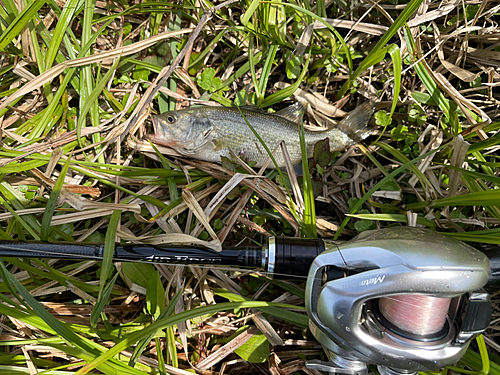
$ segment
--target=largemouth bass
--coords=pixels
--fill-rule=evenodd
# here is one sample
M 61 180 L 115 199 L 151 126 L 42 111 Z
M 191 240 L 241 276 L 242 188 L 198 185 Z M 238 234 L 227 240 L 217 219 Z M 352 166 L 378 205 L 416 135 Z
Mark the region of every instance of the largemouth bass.
M 220 163 L 222 155 L 231 159 L 230 150 L 244 159 L 256 162 L 256 167 L 261 167 L 267 159 L 268 155 L 261 143 L 251 130 L 237 108 L 227 107 L 199 107 L 182 110 L 167 112 L 158 116 L 153 116 L 153 123 L 155 135 L 151 138 L 152 142 L 168 146 L 182 155 L 205 161 Z M 271 150 L 281 141 L 285 141 L 293 165 L 299 164 L 302 160 L 299 136 L 299 127 L 305 110 L 300 103 L 296 103 L 286 108 L 273 114 L 258 110 L 241 108 L 241 112 Z M 331 151 L 340 151 L 359 142 L 369 136 L 373 132 L 368 127 L 368 122 L 374 111 L 375 105 L 374 101 L 368 101 L 359 106 L 347 116 L 334 128 L 323 131 L 305 131 L 305 138 L 308 158 L 312 157 L 314 146 L 318 141 L 329 138 Z M 279 168 L 285 167 L 284 159 L 280 149 L 275 157 Z M 272 162 L 268 168 L 275 168 Z

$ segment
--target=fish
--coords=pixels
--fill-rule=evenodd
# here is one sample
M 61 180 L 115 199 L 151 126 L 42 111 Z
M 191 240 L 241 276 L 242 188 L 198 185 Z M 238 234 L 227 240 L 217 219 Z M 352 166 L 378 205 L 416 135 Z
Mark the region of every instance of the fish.
M 219 107 L 205 106 L 172 111 L 152 116 L 154 135 L 149 137 L 152 142 L 172 148 L 183 156 L 220 164 L 223 156 L 231 159 L 230 150 L 244 160 L 256 162 L 254 167 L 261 168 L 268 159 L 268 154 L 259 140 L 250 129 L 242 115 L 246 118 L 271 151 L 280 142 L 284 140 L 293 165 L 301 164 L 302 158 L 299 135 L 299 127 L 306 109 L 298 102 L 275 113 L 270 113 L 252 108 L 242 107 Z M 314 144 L 328 137 L 331 151 L 341 151 L 364 140 L 374 131 L 367 126 L 375 108 L 375 101 L 367 101 L 360 105 L 338 123 L 336 127 L 322 131 L 305 131 L 305 140 L 308 158 L 313 156 Z M 275 157 L 278 168 L 285 168 L 285 160 L 280 150 Z M 271 161 L 269 168 L 276 169 Z

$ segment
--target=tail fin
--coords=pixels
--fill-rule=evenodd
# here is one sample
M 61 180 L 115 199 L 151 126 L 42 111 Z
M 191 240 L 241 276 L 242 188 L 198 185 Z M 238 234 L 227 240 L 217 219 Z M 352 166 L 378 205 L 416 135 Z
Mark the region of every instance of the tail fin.
M 373 132 L 373 128 L 368 128 L 368 123 L 375 110 L 376 102 L 372 100 L 369 100 L 359 106 L 345 117 L 346 118 L 342 119 L 336 127 L 340 130 L 356 143 L 360 142 L 369 136 Z

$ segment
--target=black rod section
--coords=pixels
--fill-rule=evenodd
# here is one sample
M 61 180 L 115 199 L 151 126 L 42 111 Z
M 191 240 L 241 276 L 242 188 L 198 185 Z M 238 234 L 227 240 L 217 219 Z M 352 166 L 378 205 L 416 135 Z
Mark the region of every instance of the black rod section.
M 246 267 L 263 267 L 263 249 L 254 247 L 246 248 L 225 248 L 218 252 L 212 250 L 194 246 L 192 247 L 169 245 L 140 245 L 133 244 L 129 245 L 118 245 L 115 249 L 114 261 L 143 262 L 177 264 L 219 265 Z
M 69 242 L 56 242 L 18 241 L 8 241 L 2 240 L 0 243 L 0 257 L 7 257 L 29 258 L 52 259 L 57 259 L 102 260 L 104 245 L 100 244 L 79 243 Z
M 113 261 L 182 264 L 219 265 L 225 265 L 249 267 L 262 267 L 263 250 L 259 248 L 225 248 L 220 252 L 196 246 L 156 245 L 133 244 L 127 245 L 118 245 L 114 248 Z M 76 243 L 70 242 L 0 241 L 0 257 L 69 259 L 92 260 L 103 260 L 104 245 L 100 244 Z
M 252 268 L 260 268 L 272 274 L 283 277 L 294 276 L 307 276 L 309 268 L 315 257 L 325 250 L 323 240 L 311 240 L 298 238 L 272 237 L 268 245 L 261 248 L 253 247 L 225 248 L 218 252 L 199 246 L 128 244 L 117 244 L 114 250 L 113 261 L 176 264 L 218 265 Z M 0 257 L 35 258 L 46 259 L 103 260 L 104 244 L 96 244 L 69 242 L 0 241 Z

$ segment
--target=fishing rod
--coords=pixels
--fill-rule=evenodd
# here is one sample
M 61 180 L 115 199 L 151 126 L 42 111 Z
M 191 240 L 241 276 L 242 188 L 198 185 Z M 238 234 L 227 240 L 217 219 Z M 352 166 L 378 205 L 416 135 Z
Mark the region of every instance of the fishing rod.
M 116 244 L 113 255 L 113 261 L 124 261 L 175 264 L 227 265 L 262 269 L 271 274 L 285 276 L 307 276 L 305 302 L 311 331 L 324 348 L 329 361 L 309 360 L 306 367 L 322 371 L 351 375 L 367 375 L 369 365 L 376 365 L 381 375 L 415 374 L 419 371 L 432 371 L 456 363 L 465 353 L 472 339 L 487 329 L 491 320 L 491 298 L 484 288 L 488 284 L 496 286 L 500 275 L 497 258 L 491 262 L 493 271 L 490 275 L 490 261 L 483 252 L 450 237 L 422 228 L 392 227 L 362 233 L 352 240 L 339 245 L 330 241 L 275 237 L 262 247 L 226 248 L 219 252 L 195 246 Z M 0 241 L 0 257 L 7 257 L 103 260 L 104 246 L 88 244 Z
M 122 262 L 158 263 L 190 265 L 232 266 L 250 268 L 260 268 L 269 274 L 286 277 L 293 276 L 307 276 L 311 264 L 315 257 L 326 250 L 324 240 L 280 237 L 271 237 L 266 245 L 262 247 L 227 247 L 218 252 L 199 246 L 174 245 L 116 244 L 113 253 L 113 262 Z M 102 261 L 104 254 L 104 244 L 97 244 L 70 242 L 0 241 L 0 257 L 36 258 L 43 259 L 58 259 L 91 260 Z

